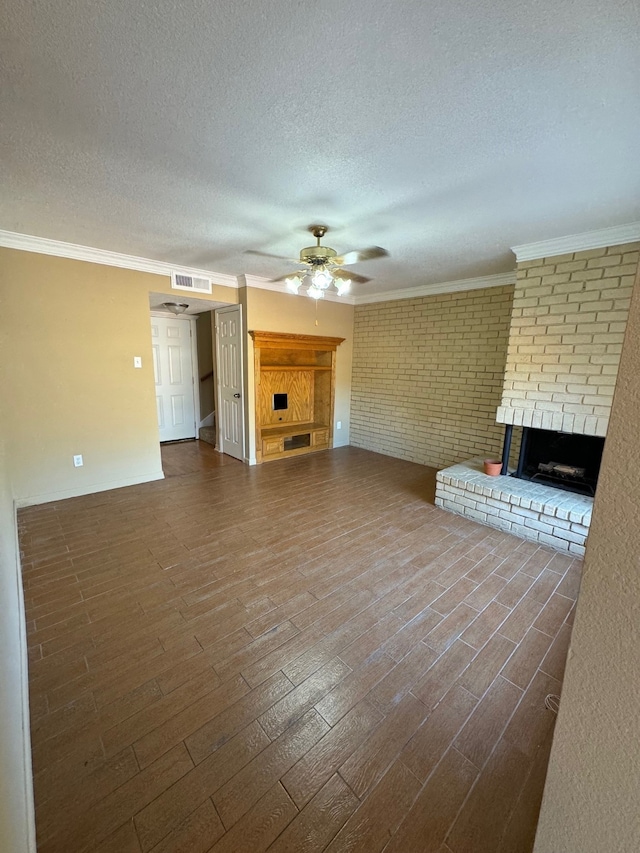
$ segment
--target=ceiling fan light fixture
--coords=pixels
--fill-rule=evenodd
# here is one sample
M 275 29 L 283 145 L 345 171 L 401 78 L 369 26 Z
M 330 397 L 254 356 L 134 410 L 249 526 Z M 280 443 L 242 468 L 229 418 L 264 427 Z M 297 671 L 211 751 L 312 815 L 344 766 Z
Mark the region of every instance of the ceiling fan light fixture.
M 324 297 L 324 290 L 320 289 L 313 284 L 311 284 L 307 289 L 307 295 L 317 300 Z
M 325 293 L 344 297 L 349 291 L 353 281 L 365 283 L 370 280 L 354 272 L 350 278 L 343 268 L 346 265 L 388 256 L 388 252 L 380 247 L 374 246 L 364 249 L 354 250 L 339 256 L 335 249 L 321 244 L 321 240 L 328 230 L 326 225 L 312 225 L 308 229 L 316 239 L 316 245 L 301 249 L 299 255 L 300 268 L 289 275 L 283 275 L 271 281 L 284 282 L 287 290 L 297 295 L 304 294 L 316 300 L 323 297 Z M 249 251 L 253 254 L 289 261 L 291 258 L 266 254 L 261 252 Z
M 288 290 L 294 293 L 294 294 L 298 294 L 298 291 L 302 283 L 302 278 L 298 275 L 285 279 L 285 284 Z
M 333 283 L 333 278 L 329 271 L 325 267 L 321 267 L 315 271 L 312 276 L 312 285 L 316 288 L 323 290 L 327 289 Z

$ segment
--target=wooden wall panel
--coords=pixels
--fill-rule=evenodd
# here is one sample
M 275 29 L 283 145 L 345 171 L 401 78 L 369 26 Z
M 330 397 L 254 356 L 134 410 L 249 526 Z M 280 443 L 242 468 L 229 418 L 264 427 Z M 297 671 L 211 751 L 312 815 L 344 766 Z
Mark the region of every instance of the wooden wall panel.
M 274 426 L 280 424 L 311 423 L 314 419 L 314 382 L 313 371 L 295 370 L 288 371 L 263 371 L 260 380 L 259 409 L 258 416 L 259 422 L 263 427 Z M 286 393 L 288 397 L 288 409 L 284 410 L 274 411 L 272 407 L 273 393 Z
M 325 424 L 328 426 L 332 425 L 332 412 L 333 394 L 332 392 L 334 379 L 332 371 L 319 371 L 315 373 L 314 381 L 314 420 L 319 423 Z

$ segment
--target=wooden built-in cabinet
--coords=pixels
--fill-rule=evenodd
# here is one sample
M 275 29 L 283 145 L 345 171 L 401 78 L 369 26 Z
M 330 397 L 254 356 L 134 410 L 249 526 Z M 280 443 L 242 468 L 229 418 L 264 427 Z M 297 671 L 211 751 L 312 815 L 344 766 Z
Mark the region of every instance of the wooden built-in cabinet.
M 256 427 L 256 458 L 259 462 L 332 448 L 336 350 L 343 338 L 250 331 L 254 344 Z

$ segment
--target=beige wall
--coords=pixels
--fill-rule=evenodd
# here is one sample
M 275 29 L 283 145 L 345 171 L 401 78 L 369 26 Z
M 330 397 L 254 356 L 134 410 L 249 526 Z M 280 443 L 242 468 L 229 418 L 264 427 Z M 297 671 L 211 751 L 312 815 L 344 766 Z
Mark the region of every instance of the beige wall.
M 2 357 L 9 366 L 5 396 L 7 440 L 9 446 L 14 495 L 22 503 L 36 503 L 162 477 L 161 471 L 151 354 L 149 291 L 171 293 L 169 277 L 5 249 L 0 250 L 0 343 Z M 211 300 L 237 302 L 237 290 L 215 286 Z M 85 467 L 73 468 L 72 456 L 82 453 Z M 143 369 L 133 369 L 133 356 L 142 356 Z
M 605 436 L 606 432 L 633 284 L 638 265 L 640 242 L 522 262 L 518 266 L 503 395 L 497 421 L 523 426 Z
M 500 455 L 504 431 L 495 421 L 502 388 L 513 292 L 513 286 L 492 288 L 357 306 L 355 314 L 352 404 L 351 443 L 360 447 L 439 468 L 476 456 Z
M 586 553 L 583 577 L 534 853 L 637 853 L 640 846 L 640 281 L 637 278 L 624 343 Z
M 343 337 L 345 341 L 337 348 L 334 423 L 334 447 L 349 445 L 350 425 L 350 407 L 354 308 L 350 304 L 321 300 L 317 306 L 317 326 L 315 299 L 250 287 L 242 290 L 241 301 L 245 300 L 246 312 L 246 329 L 263 331 Z M 247 407 L 249 458 L 255 460 L 255 396 L 253 342 L 249 337 L 247 344 L 246 370 L 248 382 L 248 403 Z M 336 430 L 336 424 L 339 420 L 342 424 L 341 430 Z

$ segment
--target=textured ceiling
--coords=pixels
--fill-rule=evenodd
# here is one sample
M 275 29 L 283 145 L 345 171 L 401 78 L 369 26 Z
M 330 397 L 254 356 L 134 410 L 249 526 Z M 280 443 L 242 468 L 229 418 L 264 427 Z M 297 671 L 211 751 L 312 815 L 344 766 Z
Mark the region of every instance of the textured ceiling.
M 506 271 L 514 266 L 510 246 L 640 220 L 640 26 L 637 0 L 354 0 L 253 0 L 173 0 L 64 0 L 5 0 L 2 42 L 2 126 L 0 228 L 232 274 L 281 275 L 289 265 L 242 254 L 248 248 L 290 256 L 311 242 L 304 227 L 319 221 L 331 226 L 328 243 L 339 251 L 374 244 L 386 247 L 392 256 L 354 267 L 375 280 L 357 289 L 362 294 Z

